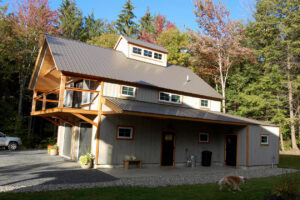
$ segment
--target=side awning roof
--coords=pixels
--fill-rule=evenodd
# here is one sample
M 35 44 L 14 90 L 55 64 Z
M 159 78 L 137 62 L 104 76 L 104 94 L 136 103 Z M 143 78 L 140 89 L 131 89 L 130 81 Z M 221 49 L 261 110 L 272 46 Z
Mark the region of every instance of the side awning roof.
M 116 112 L 118 113 L 153 117 L 175 119 L 181 120 L 200 121 L 210 123 L 230 124 L 235 125 L 254 125 L 277 126 L 268 123 L 241 117 L 223 113 L 210 111 L 200 110 L 191 108 L 162 104 L 152 103 L 133 100 L 129 99 L 125 99 L 109 97 L 104 97 L 104 104 L 105 104 Z

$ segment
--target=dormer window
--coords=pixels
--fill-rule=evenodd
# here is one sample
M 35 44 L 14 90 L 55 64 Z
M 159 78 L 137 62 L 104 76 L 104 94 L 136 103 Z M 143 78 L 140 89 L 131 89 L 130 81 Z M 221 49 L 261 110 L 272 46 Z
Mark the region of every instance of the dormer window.
M 154 58 L 160 60 L 162 59 L 162 54 L 158 53 L 154 53 Z
M 152 55 L 152 51 L 146 50 L 144 50 L 144 56 L 150 57 L 151 59 Z
M 201 107 L 206 108 L 208 108 L 209 104 L 207 99 L 201 99 Z
M 141 55 L 142 49 L 141 48 L 133 47 L 133 53 Z
M 136 92 L 136 88 L 134 87 L 123 85 L 122 84 L 121 92 L 121 96 L 130 97 L 135 97 Z

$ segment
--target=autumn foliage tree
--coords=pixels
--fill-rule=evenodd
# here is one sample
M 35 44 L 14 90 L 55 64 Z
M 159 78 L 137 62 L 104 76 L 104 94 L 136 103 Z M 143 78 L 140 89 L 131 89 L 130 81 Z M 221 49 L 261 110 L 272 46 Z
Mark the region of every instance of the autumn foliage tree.
M 244 38 L 242 33 L 243 29 L 240 23 L 232 20 L 228 17 L 230 13 L 221 2 L 215 3 L 211 0 L 197 0 L 194 5 L 196 10 L 194 12 L 196 16 L 196 21 L 198 24 L 198 31 L 191 31 L 191 45 L 190 49 L 193 56 L 193 62 L 197 67 L 199 71 L 204 71 L 213 77 L 216 85 L 221 85 L 221 90 L 223 98 L 222 105 L 223 112 L 225 113 L 226 84 L 229 74 L 230 68 L 243 60 L 252 58 L 251 50 L 241 45 L 241 42 Z
M 12 25 L 12 32 L 16 47 L 15 58 L 19 63 L 17 71 L 18 71 L 19 88 L 18 109 L 18 116 L 22 116 L 23 103 L 23 99 L 25 87 L 28 83 L 34 64 L 40 46 L 46 33 L 53 34 L 58 33 L 57 25 L 58 23 L 58 15 L 57 11 L 51 11 L 48 0 L 23 0 L 15 2 L 12 6 L 14 10 L 12 15 L 7 16 Z

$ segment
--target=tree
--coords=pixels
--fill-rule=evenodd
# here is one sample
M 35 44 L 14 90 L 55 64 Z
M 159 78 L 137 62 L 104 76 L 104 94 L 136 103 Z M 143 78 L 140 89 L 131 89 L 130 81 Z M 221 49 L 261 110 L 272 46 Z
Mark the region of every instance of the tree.
M 145 28 L 143 31 L 140 36 L 141 39 L 148 42 L 153 43 L 157 43 L 157 39 L 161 33 L 165 30 L 171 29 L 172 28 L 176 28 L 176 26 L 174 23 L 170 23 L 172 22 L 166 20 L 166 17 L 160 14 L 158 14 L 154 19 L 153 25 L 154 29 L 155 30 L 148 32 Z
M 180 31 L 176 28 L 169 28 L 169 29 L 162 31 L 160 35 L 158 36 L 157 40 L 157 44 L 161 45 L 162 46 L 168 50 L 168 63 L 179 65 L 187 67 L 190 66 L 190 56 L 187 50 L 189 45 L 189 39 L 188 34 L 182 31 Z
M 195 10 L 194 12 L 196 16 L 199 29 L 198 32 L 191 31 L 191 51 L 194 58 L 194 64 L 197 65 L 205 59 L 206 66 L 210 71 L 214 77 L 216 84 L 221 84 L 221 90 L 223 98 L 222 105 L 223 112 L 225 112 L 226 85 L 230 68 L 236 64 L 248 58 L 250 59 L 252 55 L 250 49 L 242 46 L 240 42 L 244 39 L 242 33 L 243 29 L 240 23 L 229 19 L 229 11 L 224 7 L 220 1 L 216 4 L 211 0 L 199 0 L 195 2 Z
M 100 19 L 95 19 L 93 11 L 91 14 L 84 18 L 84 41 L 88 40 L 94 37 L 100 36 L 103 32 L 104 34 L 104 22 Z
M 122 34 L 127 36 L 131 36 L 135 37 L 138 32 L 138 28 L 137 24 L 132 20 L 136 18 L 136 17 L 133 12 L 133 11 L 135 8 L 132 3 L 131 0 L 127 0 L 127 1 L 123 7 L 120 14 L 119 13 L 118 18 L 116 22 L 116 29 L 118 30 L 119 34 Z
M 144 31 L 148 33 L 150 33 L 154 32 L 154 26 L 153 24 L 154 20 L 153 15 L 152 17 L 149 9 L 148 7 L 147 10 L 144 16 L 142 17 L 141 18 L 139 22 L 140 22 L 140 33 L 142 33 Z
M 111 33 L 106 33 L 108 34 L 103 34 L 100 36 L 94 37 L 90 40 L 87 41 L 87 43 L 103 47 L 108 48 L 113 48 L 115 45 L 119 37 L 117 34 Z
M 58 11 L 59 11 L 60 31 L 62 36 L 68 38 L 78 40 L 84 40 L 84 35 L 83 19 L 82 14 L 76 6 L 75 2 L 71 0 L 63 0 Z

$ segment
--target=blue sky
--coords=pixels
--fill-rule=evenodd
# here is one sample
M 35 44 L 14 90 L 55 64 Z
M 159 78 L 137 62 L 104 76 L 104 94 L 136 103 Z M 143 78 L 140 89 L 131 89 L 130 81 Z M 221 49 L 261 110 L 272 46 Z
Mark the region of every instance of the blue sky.
M 149 7 L 152 14 L 156 14 L 160 13 L 166 16 L 169 21 L 175 22 L 178 28 L 183 29 L 184 27 L 188 27 L 192 29 L 196 29 L 197 25 L 195 21 L 195 16 L 193 12 L 194 8 L 193 4 L 193 0 L 131 0 L 136 8 L 134 12 L 137 17 L 136 21 L 142 16 L 143 16 L 147 9 Z M 96 18 L 101 18 L 115 21 L 123 5 L 125 4 L 126 0 L 76 0 L 77 8 L 78 6 L 84 15 L 89 15 L 94 9 L 94 14 Z M 255 0 L 223 0 L 223 4 L 229 9 L 231 10 L 231 18 L 233 19 L 247 21 L 248 18 L 251 18 L 251 14 L 250 9 L 253 5 Z M 56 9 L 60 6 L 62 0 L 49 0 L 51 8 Z M 8 0 L 3 0 L 4 4 L 10 1 Z

